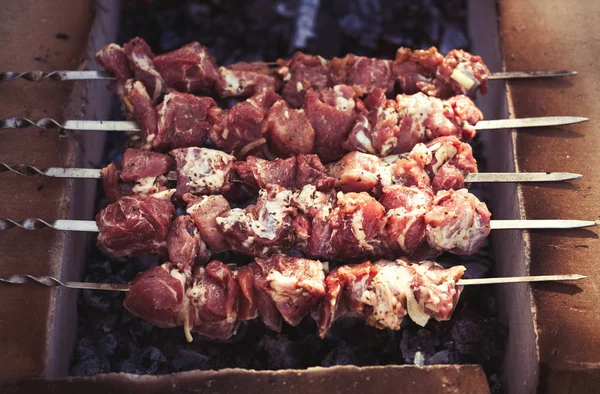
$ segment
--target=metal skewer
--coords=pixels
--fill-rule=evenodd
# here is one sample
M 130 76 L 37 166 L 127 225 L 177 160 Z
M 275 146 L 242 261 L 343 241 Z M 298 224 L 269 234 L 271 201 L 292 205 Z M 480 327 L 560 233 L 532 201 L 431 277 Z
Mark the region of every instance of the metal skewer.
M 46 227 L 61 231 L 99 232 L 96 222 L 89 220 L 64 220 L 48 221 L 38 218 L 27 218 L 20 221 L 0 217 L 0 230 L 6 230 L 17 227 L 27 230 L 37 230 Z M 569 229 L 589 227 L 597 225 L 597 221 L 575 220 L 568 220 L 555 219 L 551 220 L 490 220 L 490 226 L 492 230 L 516 230 L 539 229 Z
M 0 283 L 14 284 L 18 285 L 32 283 L 50 287 L 64 287 L 74 289 L 81 289 L 102 290 L 128 292 L 130 288 L 130 284 L 118 284 L 68 281 L 69 282 L 62 282 L 54 277 L 46 276 L 21 275 L 17 274 L 4 278 L 0 278 Z M 552 275 L 530 276 L 489 278 L 475 279 L 461 279 L 456 282 L 457 285 L 465 286 L 472 285 L 500 284 L 513 283 L 522 283 L 552 281 L 574 281 L 588 278 L 584 275 L 574 274 L 566 275 Z
M 474 173 L 468 174 L 465 178 L 465 183 L 479 183 L 492 182 L 496 183 L 517 182 L 553 182 L 571 180 L 581 178 L 581 174 L 565 172 L 542 172 L 520 173 L 495 173 Z M 79 168 L 68 168 L 52 167 L 45 169 L 41 169 L 34 166 L 20 164 L 11 166 L 6 163 L 0 162 L 0 172 L 4 172 L 9 171 L 19 175 L 28 176 L 39 175 L 58 178 L 71 178 L 98 179 L 102 179 L 101 170 L 97 169 Z M 177 176 L 176 172 L 172 171 L 167 174 L 167 180 L 177 180 Z
M 62 123 L 50 118 L 43 118 L 35 121 L 22 117 L 10 117 L 12 118 L 0 119 L 0 129 L 20 129 L 32 126 L 46 130 L 57 128 L 64 130 L 79 131 L 116 131 L 137 132 L 141 131 L 136 122 L 130 121 L 104 121 L 82 120 L 68 120 Z M 484 120 L 479 122 L 474 126 L 477 131 L 488 130 L 541 127 L 562 126 L 580 123 L 588 121 L 588 118 L 571 116 L 551 116 L 547 117 L 540 117 L 513 119 L 491 120 Z
M 115 80 L 116 78 L 110 74 L 104 71 L 98 71 L 92 70 L 80 71 L 58 70 L 50 72 L 45 72 L 41 70 L 32 70 L 24 72 L 0 72 L 0 83 L 20 79 L 37 82 L 46 79 L 50 79 L 58 81 L 98 80 Z M 489 80 L 507 79 L 505 80 L 518 79 L 547 78 L 567 77 L 576 75 L 577 71 L 560 70 L 556 71 L 542 71 L 524 72 L 520 71 L 508 72 L 500 72 L 490 73 Z M 268 65 L 274 64 L 272 63 L 265 63 Z

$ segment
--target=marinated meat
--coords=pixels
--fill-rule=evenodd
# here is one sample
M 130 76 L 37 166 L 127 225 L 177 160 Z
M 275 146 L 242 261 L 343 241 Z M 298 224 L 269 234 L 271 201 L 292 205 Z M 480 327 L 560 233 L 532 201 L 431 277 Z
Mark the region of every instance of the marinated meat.
M 371 93 L 375 88 L 379 88 L 390 94 L 394 91 L 395 78 L 392 71 L 392 61 L 388 60 L 371 58 L 350 54 L 342 58 L 333 58 L 330 63 L 331 71 L 331 80 L 332 84 L 343 84 L 356 87 L 364 94 Z
M 106 200 L 110 203 L 112 203 L 116 201 L 123 195 L 121 190 L 120 183 L 120 172 L 115 163 L 111 162 L 109 165 L 101 170 L 101 174 L 103 182 L 103 186 Z
M 251 156 L 244 161 L 239 161 L 234 163 L 234 169 L 247 186 L 257 189 L 263 189 L 270 185 L 278 185 L 288 189 L 297 190 L 307 185 L 315 185 L 318 190 L 330 190 L 333 186 L 335 180 L 326 174 L 326 169 L 322 164 L 316 155 L 300 155 L 286 159 L 276 159 L 271 161 L 258 158 Z
M 344 85 L 337 85 L 332 88 L 317 90 L 311 90 L 307 92 L 304 104 L 304 109 L 315 134 L 314 145 L 314 151 L 324 162 L 328 162 L 338 159 L 343 156 L 345 152 L 340 143 L 346 139 L 355 121 L 358 114 L 358 109 L 362 104 L 358 100 L 356 91 L 351 87 Z
M 96 52 L 95 56 L 95 60 L 104 68 L 115 75 L 119 80 L 125 80 L 131 78 L 132 74 L 128 62 L 127 56 L 123 48 L 116 44 L 112 43 L 103 47 L 103 48 Z
M 162 103 L 156 108 L 157 124 L 157 134 L 155 139 L 151 141 L 154 148 L 160 151 L 167 151 L 172 149 L 195 146 L 202 146 L 204 144 L 212 125 L 208 115 L 211 108 L 217 107 L 216 101 L 209 97 L 200 97 L 184 93 L 172 92 L 165 96 Z
M 170 262 L 154 267 L 140 274 L 131 282 L 131 286 L 124 301 L 125 308 L 133 314 L 159 327 L 168 328 L 184 325 L 190 328 L 193 317 L 186 294 L 186 289 L 191 286 L 192 272 L 190 266 L 178 267 Z
M 166 258 L 168 254 L 166 241 L 169 229 L 175 213 L 174 207 L 166 196 L 162 198 L 153 196 L 146 198 L 138 196 L 126 196 L 109 205 L 98 213 L 96 220 L 99 230 L 98 243 L 108 252 L 117 257 L 145 254 L 157 255 Z
M 490 231 L 490 220 L 491 214 L 484 203 L 480 202 L 477 198 L 465 189 L 438 192 L 432 204 L 432 208 L 425 214 L 426 232 L 426 238 L 430 247 L 435 250 L 442 251 L 448 251 L 460 255 L 472 255 L 480 248 Z
M 172 150 L 170 153 L 174 156 L 177 163 L 177 196 L 181 197 L 187 193 L 195 195 L 204 195 L 221 194 L 227 191 L 230 187 L 234 157 L 223 152 L 211 149 L 194 147 L 192 148 L 184 148 Z
M 265 129 L 269 142 L 269 146 L 270 150 L 279 156 L 285 157 L 305 153 L 312 153 L 315 139 L 315 133 L 304 110 L 291 108 L 284 100 L 278 100 L 269 110 L 268 114 L 265 121 Z
M 267 89 L 277 91 L 281 90 L 282 82 L 274 69 L 263 63 L 253 63 L 239 62 L 226 67 L 219 67 L 215 88 L 216 93 L 222 98 L 237 97 L 248 97 Z
M 267 259 L 256 259 L 250 266 L 253 273 L 254 285 L 258 310 L 266 325 L 276 331 L 281 331 L 281 318 L 294 327 L 322 300 L 325 294 L 325 288 L 324 284 L 325 278 L 324 268 L 321 262 L 312 260 L 281 255 L 275 255 Z
M 479 89 L 483 95 L 487 92 L 487 84 L 490 73 L 480 57 L 461 50 L 454 49 L 448 53 L 436 71 L 436 78 L 440 83 L 449 84 L 452 88 L 454 94 L 473 95 L 475 91 Z
M 209 135 L 212 142 L 223 151 L 232 152 L 238 158 L 243 158 L 248 155 L 258 152 L 265 146 L 266 140 L 263 134 L 265 131 L 263 124 L 268 110 L 280 97 L 272 90 L 265 90 L 242 102 L 236 104 L 228 111 L 215 107 L 210 112 L 210 116 L 214 123 Z
M 218 260 L 214 260 L 204 267 L 196 267 L 194 271 L 191 288 L 187 291 L 194 317 L 192 331 L 213 339 L 224 340 L 234 336 L 239 326 L 238 314 L 240 293 L 240 288 L 230 268 Z
M 208 263 L 210 256 L 210 252 L 201 237 L 200 233 L 193 220 L 189 215 L 178 216 L 172 223 L 167 238 L 167 244 L 169 260 L 180 268 L 187 266 L 192 268 L 196 263 L 203 264 Z
M 418 325 L 424 326 L 431 316 L 439 321 L 448 320 L 456 305 L 461 289 L 456 286 L 456 281 L 462 277 L 465 267 L 459 266 L 446 270 L 432 262 L 424 262 L 418 265 L 400 259 L 393 261 L 382 260 L 372 263 L 367 263 L 357 266 L 343 266 L 331 272 L 326 279 L 327 292 L 319 314 L 319 326 L 321 337 L 325 336 L 335 319 L 347 315 L 364 317 L 367 324 L 382 329 L 398 330 L 405 316 L 409 316 Z
M 393 74 L 396 80 L 396 84 L 402 93 L 407 94 L 414 94 L 418 92 L 422 92 L 428 95 L 435 96 L 441 93 L 446 97 L 445 93 L 441 91 L 441 87 L 435 83 L 435 74 L 439 65 L 443 62 L 444 58 L 434 46 L 426 50 L 417 50 L 413 51 L 408 48 L 401 47 L 397 51 L 395 59 L 392 66 Z
M 455 136 L 461 140 L 467 140 L 473 138 L 475 134 L 475 124 L 484 118 L 482 114 L 471 100 L 464 96 L 457 96 L 445 101 L 419 93 L 411 95 L 398 95 L 395 101 L 387 99 L 382 89 L 375 89 L 365 100 L 366 113 L 361 115 L 343 145 L 346 150 L 357 150 L 382 156 L 407 152 L 411 150 L 416 144 L 432 140 L 438 137 L 447 136 Z
M 285 159 L 276 159 L 272 161 L 258 158 L 250 155 L 245 161 L 237 161 L 233 164 L 233 168 L 246 185 L 256 190 L 264 189 L 269 185 L 278 185 L 288 189 L 296 189 L 295 178 L 297 170 L 297 161 L 296 157 L 292 157 Z
M 286 250 L 293 246 L 295 241 L 292 229 L 292 224 L 296 211 L 291 205 L 292 192 L 277 185 L 270 185 L 265 189 L 261 190 L 256 204 L 250 205 L 244 209 L 238 208 L 229 210 L 216 219 L 218 227 L 231 249 L 252 256 L 266 256 L 278 251 Z
M 155 67 L 153 61 L 154 55 L 151 49 L 148 45 L 142 38 L 136 37 L 124 45 L 124 50 L 129 62 L 130 69 L 132 70 L 136 79 L 142 83 L 152 101 L 156 102 L 163 92 L 164 86 L 164 82 L 160 74 Z
M 135 119 L 143 135 L 144 142 L 151 142 L 155 137 L 157 133 L 157 118 L 151 98 L 148 94 L 145 87 L 141 82 L 130 79 L 125 82 L 124 89 L 124 95 L 123 102 L 125 106 L 125 111 Z
M 426 144 L 427 153 L 431 158 L 425 168 L 432 180 L 431 186 L 434 192 L 441 190 L 448 190 L 452 189 L 457 190 L 465 187 L 464 177 L 469 174 L 478 172 L 475 158 L 473 156 L 472 149 L 470 145 L 463 143 L 454 136 L 442 137 L 433 140 Z
M 202 239 L 211 251 L 215 253 L 228 250 L 229 246 L 225 240 L 224 236 L 220 232 L 215 219 L 231 209 L 227 200 L 222 195 L 204 196 L 196 197 L 186 193 L 183 198 L 188 205 L 186 211 L 192 218 L 200 233 Z
M 279 69 L 279 73 L 282 77 L 285 83 L 282 91 L 282 95 L 286 102 L 293 108 L 299 108 L 303 105 L 305 94 L 311 89 L 322 89 L 330 86 L 329 65 L 328 61 L 319 56 L 308 55 L 297 51 L 289 61 L 280 61 L 281 68 Z
M 383 188 L 383 195 L 379 202 L 386 208 L 386 216 L 384 233 L 386 237 L 386 242 L 390 250 L 396 255 L 400 254 L 409 255 L 414 254 L 423 243 L 425 238 L 425 215 L 431 207 L 434 195 L 429 189 L 422 189 L 400 185 L 395 185 Z
M 331 213 L 329 221 L 332 228 L 331 245 L 336 254 L 329 256 L 313 256 L 315 257 L 334 258 L 344 260 L 356 260 L 368 258 L 374 256 L 381 256 L 386 254 L 380 235 L 385 224 L 385 208 L 368 194 L 363 192 L 359 193 L 340 193 L 337 196 L 336 206 Z
M 197 42 L 193 42 L 176 50 L 161 55 L 154 58 L 154 65 L 162 77 L 169 88 L 178 91 L 188 93 L 211 93 L 215 82 L 218 76 L 217 71 L 217 66 L 214 57 L 209 54 L 208 49 Z
M 121 172 L 120 177 L 123 182 L 134 182 L 144 178 L 152 177 L 156 177 L 167 174 L 174 166 L 174 161 L 170 156 L 154 152 L 132 149 L 125 150 L 121 164 Z

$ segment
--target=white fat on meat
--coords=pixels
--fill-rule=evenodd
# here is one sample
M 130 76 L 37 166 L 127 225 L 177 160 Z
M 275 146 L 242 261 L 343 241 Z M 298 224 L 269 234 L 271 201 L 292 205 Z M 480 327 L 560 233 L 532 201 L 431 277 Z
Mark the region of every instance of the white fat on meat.
M 243 81 L 239 78 L 232 72 L 225 67 L 219 67 L 219 73 L 221 77 L 225 82 L 225 87 L 224 85 L 223 90 L 229 94 L 235 95 L 240 93 L 245 87 Z
M 133 193 L 134 193 L 143 197 L 146 197 L 150 195 L 154 194 L 159 191 L 159 185 L 156 184 L 157 177 L 151 177 L 146 177 L 136 180 L 135 184 L 132 189 Z
M 369 244 L 366 239 L 366 234 L 364 230 L 364 214 L 362 209 L 358 209 L 352 214 L 351 226 L 351 230 L 354 236 L 358 242 L 358 245 L 365 250 L 370 251 L 374 249 L 372 245 Z M 359 205 L 359 201 L 351 197 L 347 194 L 341 193 L 343 192 L 338 192 L 337 197 L 339 201 L 344 201 L 348 204 L 354 204 Z M 335 235 L 337 229 L 335 229 L 332 235 L 332 239 Z
M 486 225 L 482 225 L 476 208 L 471 204 L 467 204 L 462 208 L 466 210 L 457 217 L 449 218 L 446 224 L 440 226 L 432 227 L 429 223 L 427 226 L 427 238 L 429 243 L 440 250 L 451 250 L 458 247 L 464 250 L 472 250 L 471 245 L 480 242 L 482 237 L 486 237 L 489 230 Z M 451 191 L 446 193 L 464 194 L 466 199 L 469 192 L 465 189 L 461 189 L 455 192 Z M 439 192 L 436 198 L 440 198 Z
M 399 330 L 403 319 L 408 314 L 411 319 L 420 326 L 425 326 L 430 317 L 425 311 L 424 306 L 419 304 L 416 299 L 411 286 L 413 279 L 414 272 L 398 262 L 381 262 L 374 265 L 378 268 L 378 272 L 369 284 L 368 289 L 361 295 L 361 302 L 372 307 L 372 311 L 367 317 L 367 322 L 379 328 L 389 328 L 393 330 Z
M 355 107 L 355 103 L 354 99 L 350 98 L 346 98 L 342 89 L 342 86 L 337 85 L 332 88 L 336 95 L 336 103 L 335 107 L 340 110 L 349 112 L 353 111 Z
M 176 189 L 168 189 L 166 190 L 160 191 L 151 195 L 153 196 L 151 197 L 159 199 L 170 200 L 175 192 L 176 192 Z
M 425 122 L 433 112 L 433 106 L 441 106 L 441 100 L 432 100 L 422 93 L 418 93 L 413 95 L 398 95 L 396 99 L 398 106 L 400 118 L 407 117 L 413 118 L 410 133 L 414 140 L 421 141 L 427 139 L 427 130 L 425 126 Z
M 406 210 L 404 207 L 400 207 L 389 210 L 386 215 L 386 222 L 391 218 L 395 217 L 404 218 L 406 221 L 402 231 L 395 240 L 401 250 L 406 252 L 410 252 L 406 246 L 406 237 L 408 232 L 415 223 L 418 218 L 423 216 L 427 211 L 425 208 L 420 208 L 410 211 Z M 425 202 L 421 205 L 425 207 L 428 201 L 424 198 Z M 420 195 L 424 197 L 424 194 L 418 194 Z
M 466 95 L 470 92 L 475 84 L 478 84 L 478 82 L 474 75 L 474 73 L 470 63 L 466 62 L 460 62 L 453 71 L 450 77 L 461 85 L 461 92 Z
M 424 167 L 432 163 L 433 157 L 432 151 L 434 147 L 428 148 L 424 143 L 417 143 L 413 148 L 409 154 L 409 158 L 414 160 L 418 163 L 423 167 Z
M 193 340 L 191 333 L 191 331 L 193 324 L 189 321 L 190 300 L 188 296 L 184 293 L 182 305 L 178 312 L 178 323 L 183 325 L 184 332 L 187 342 L 192 342 Z M 181 282 L 183 288 L 185 289 L 186 285 L 189 280 L 191 275 L 191 271 L 185 271 L 183 272 L 176 268 L 170 269 L 170 276 L 171 276 Z M 176 298 L 176 293 L 173 289 L 169 288 L 169 289 L 173 294 Z
M 257 236 L 264 239 L 271 240 L 275 239 L 278 231 L 284 224 L 284 219 L 291 210 L 290 203 L 292 196 L 291 190 L 283 190 L 277 193 L 273 199 L 267 200 L 266 190 L 261 190 L 258 199 L 266 202 L 256 218 L 250 213 L 240 208 L 236 208 L 229 211 L 223 216 L 216 218 L 217 224 L 222 227 L 224 231 L 228 231 L 234 226 L 239 223 L 243 223 Z M 245 241 L 250 245 L 255 240 L 250 237 Z
M 193 305 L 197 309 L 204 305 L 207 299 L 206 294 L 206 288 L 204 284 L 204 279 L 205 271 L 203 267 L 199 267 L 199 273 L 197 277 L 192 285 L 187 292 L 187 297 L 191 300 Z
M 212 193 L 219 193 L 225 185 L 227 179 L 227 175 L 230 171 L 235 158 L 232 156 L 216 150 L 204 148 L 187 148 L 187 152 L 185 158 L 185 163 L 179 170 L 181 174 L 188 177 L 187 186 L 193 189 L 206 190 Z M 217 166 L 222 168 L 216 168 Z
M 292 202 L 298 209 L 304 213 L 314 215 L 314 213 L 322 208 L 327 205 L 327 195 L 320 191 L 318 191 L 314 185 L 305 185 L 300 191 L 296 191 L 292 196 Z
M 443 144 L 438 142 L 429 147 L 430 152 L 433 152 L 433 156 L 435 157 L 436 161 L 432 168 L 433 173 L 436 174 L 443 165 L 447 162 L 453 159 L 458 152 L 456 148 L 453 144 Z
M 300 277 L 286 275 L 276 269 L 272 269 L 267 276 L 266 279 L 269 285 L 269 293 L 274 302 L 279 303 L 286 303 L 294 304 L 298 298 L 304 295 L 305 289 L 313 289 L 325 294 L 325 288 L 324 284 L 325 280 L 324 267 L 318 260 L 309 267 L 310 271 Z

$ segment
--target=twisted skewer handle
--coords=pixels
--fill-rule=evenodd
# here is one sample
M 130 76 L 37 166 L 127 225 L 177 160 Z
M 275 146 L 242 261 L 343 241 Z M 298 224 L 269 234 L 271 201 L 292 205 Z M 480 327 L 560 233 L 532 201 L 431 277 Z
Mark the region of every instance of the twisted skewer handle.
M 10 165 L 0 161 L 0 173 L 5 172 L 11 172 L 18 175 L 25 176 L 30 176 L 39 175 L 58 178 L 73 178 L 94 179 L 98 179 L 102 178 L 101 170 L 97 169 L 79 168 L 68 168 L 52 167 L 45 169 L 41 169 L 31 165 L 24 164 Z
M 136 122 L 128 121 L 105 121 L 83 120 L 68 120 L 62 123 L 50 118 L 42 118 L 37 121 L 22 117 L 12 117 L 10 118 L 0 119 L 0 129 L 21 129 L 32 126 L 45 130 L 56 128 L 65 130 L 82 131 L 114 131 L 139 132 L 140 129 Z
M 130 284 L 97 283 L 79 282 L 63 282 L 51 276 L 37 276 L 17 274 L 4 278 L 0 277 L 0 283 L 14 284 L 19 285 L 33 283 L 49 287 L 63 287 L 77 289 L 106 290 L 115 291 L 129 291 Z
M 20 221 L 14 220 L 13 219 L 0 217 L 0 230 L 6 230 L 18 227 L 19 228 L 27 230 L 37 230 L 45 228 L 50 228 L 61 231 L 72 231 L 93 232 L 97 232 L 99 231 L 98 227 L 94 221 L 80 220 L 57 220 L 49 222 L 39 218 L 27 218 Z
M 91 70 L 83 71 L 72 71 L 60 70 L 49 72 L 44 72 L 40 70 L 31 70 L 24 72 L 0 72 L 0 82 L 6 82 L 18 79 L 22 79 L 33 82 L 38 82 L 46 79 L 50 79 L 59 81 L 78 80 L 114 80 L 116 78 L 103 71 L 95 71 Z

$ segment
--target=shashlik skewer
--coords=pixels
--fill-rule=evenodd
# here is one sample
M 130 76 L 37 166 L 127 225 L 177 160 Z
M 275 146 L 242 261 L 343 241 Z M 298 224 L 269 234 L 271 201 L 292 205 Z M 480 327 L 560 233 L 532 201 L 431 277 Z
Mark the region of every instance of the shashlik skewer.
M 84 120 L 69 120 L 61 122 L 50 118 L 42 118 L 37 121 L 22 117 L 9 117 L 11 118 L 0 119 L 0 129 L 21 129 L 33 126 L 43 130 L 59 129 L 69 131 L 109 131 L 140 132 L 141 130 L 135 121 L 106 121 Z M 565 126 L 587 122 L 589 119 L 585 117 L 573 116 L 547 116 L 543 117 L 536 117 L 513 119 L 483 120 L 479 122 L 474 126 L 475 130 L 480 131 L 545 127 Z
M 518 183 L 541 182 L 556 182 L 572 180 L 582 178 L 581 174 L 566 172 L 525 172 L 521 173 L 501 172 L 487 172 L 485 173 L 471 173 L 466 175 L 464 179 L 465 183 Z M 6 163 L 0 162 L 0 172 L 4 172 L 9 171 L 19 175 L 26 176 L 40 175 L 49 177 L 60 178 L 85 179 L 102 179 L 101 169 L 49 167 L 44 169 L 29 165 L 24 164 L 10 165 Z M 171 181 L 177 180 L 176 172 L 172 171 L 167 174 L 167 179 Z
M 15 227 L 34 229 L 46 226 L 59 230 L 100 232 L 98 242 L 112 255 L 121 257 L 139 254 L 153 254 L 175 262 L 207 261 L 211 253 L 232 250 L 251 256 L 260 257 L 288 250 L 300 250 L 310 257 L 344 261 L 405 256 L 413 258 L 434 257 L 445 251 L 457 254 L 469 255 L 475 253 L 492 229 L 569 228 L 596 225 L 594 221 L 526 220 L 491 221 L 486 206 L 465 190 L 439 192 L 434 196 L 430 189 L 420 189 L 416 187 L 396 186 L 385 188 L 379 201 L 366 193 L 322 193 L 310 184 L 296 193 L 275 185 L 261 190 L 256 204 L 232 209 L 222 195 L 196 197 L 188 195 L 183 198 L 188 202 L 187 215 L 174 218 L 175 208 L 167 198 L 170 192 L 163 192 L 144 199 L 139 196 L 127 196 L 110 205 L 97 215 L 96 222 L 64 220 L 51 223 L 34 219 L 17 222 L 10 219 L 0 219 L 0 230 Z
M 128 193 L 142 192 L 147 195 L 164 189 L 155 182 L 179 181 L 178 190 L 198 194 L 220 194 L 227 191 L 233 183 L 240 183 L 252 188 L 274 183 L 287 187 L 301 187 L 310 182 L 316 182 L 321 191 L 334 186 L 343 192 L 357 192 L 364 191 L 379 193 L 383 187 L 395 184 L 414 185 L 431 185 L 435 191 L 443 189 L 459 189 L 471 182 L 542 182 L 566 180 L 580 178 L 580 174 L 543 172 L 537 173 L 477 173 L 477 164 L 472 154 L 470 145 L 461 142 L 454 137 L 441 137 L 426 144 L 417 144 L 409 154 L 401 156 L 395 155 L 381 159 L 373 155 L 357 152 L 348 153 L 340 160 L 325 167 L 315 155 L 300 155 L 285 159 L 266 160 L 250 157 L 243 161 L 234 161 L 233 157 L 221 152 L 205 148 L 182 148 L 169 152 L 177 159 L 177 171 L 172 171 L 173 161 L 169 156 L 154 152 L 127 149 L 119 166 L 113 163 L 101 170 L 78 168 L 51 168 L 43 170 L 33 166 L 23 165 L 10 165 L 0 162 L 0 172 L 9 171 L 21 175 L 40 175 L 63 178 L 103 178 L 105 193 L 109 202 L 114 202 L 126 187 Z M 187 183 L 206 184 L 207 177 L 218 178 L 222 179 L 221 183 L 213 181 L 213 187 L 198 190 L 186 187 Z M 295 179 L 302 173 L 312 173 L 303 180 Z
M 49 72 L 38 70 L 32 70 L 23 72 L 0 72 L 0 83 L 21 79 L 32 82 L 38 82 L 47 79 L 58 81 L 104 80 L 107 81 L 113 81 L 118 79 L 108 71 L 84 70 L 79 71 L 67 70 L 57 70 Z M 528 72 L 518 71 L 492 72 L 488 75 L 488 80 L 505 80 L 526 79 L 557 78 L 568 77 L 577 75 L 577 71 L 563 70 L 555 71 L 532 71 Z M 271 66 L 270 62 L 265 65 Z
M 29 284 L 37 284 L 49 287 L 61 287 L 78 290 L 96 290 L 111 291 L 128 292 L 132 284 L 83 282 L 75 281 L 63 281 L 51 276 L 37 276 L 25 274 L 14 274 L 6 277 L 0 277 L 0 283 L 20 285 Z M 541 275 L 519 276 L 487 278 L 467 279 L 460 278 L 456 283 L 457 286 L 500 284 L 527 283 L 561 281 L 574 281 L 586 279 L 587 275 L 575 274 L 559 274 L 557 275 Z
M 447 97 L 454 94 L 474 94 L 479 90 L 486 92 L 488 79 L 570 76 L 576 73 L 566 71 L 501 73 L 491 74 L 480 58 L 461 50 L 453 50 L 445 57 L 438 53 L 436 48 L 412 51 L 406 48 L 398 49 L 395 60 L 372 59 L 361 56 L 349 55 L 331 60 L 298 52 L 289 60 L 281 60 L 276 63 L 239 63 L 226 67 L 218 67 L 214 59 L 200 43 L 191 43 L 177 50 L 155 57 L 150 48 L 143 39 L 135 38 L 122 47 L 110 43 L 96 54 L 96 61 L 112 73 L 84 71 L 58 71 L 47 73 L 36 71 L 21 73 L 0 73 L 0 82 L 20 78 L 36 82 L 46 78 L 60 80 L 103 79 L 127 79 L 133 76 L 142 81 L 155 100 L 163 91 L 174 90 L 189 93 L 215 93 L 222 97 L 247 97 L 264 87 L 282 89 L 284 96 L 294 101 L 312 87 L 325 87 L 341 83 L 357 86 L 367 94 L 377 86 L 391 93 L 395 88 L 404 93 L 422 92 L 440 97 Z M 278 66 L 278 70 L 270 69 L 271 65 Z
M 430 318 L 440 321 L 450 320 L 464 285 L 583 279 L 583 275 L 557 275 L 533 277 L 475 279 L 462 279 L 466 267 L 458 266 L 445 269 L 430 260 L 413 263 L 404 260 L 367 262 L 359 265 L 338 267 L 329 272 L 327 265 L 318 261 L 275 254 L 267 259 L 257 259 L 245 267 L 231 267 L 216 260 L 203 267 L 178 266 L 169 262 L 147 270 L 127 285 L 95 284 L 76 282 L 63 283 L 53 278 L 22 275 L 0 278 L 0 282 L 18 284 L 33 282 L 48 286 L 65 286 L 88 289 L 128 291 L 123 305 L 133 314 L 159 327 L 183 326 L 187 341 L 192 341 L 191 332 L 196 332 L 214 339 L 228 339 L 235 334 L 241 322 L 260 317 L 268 328 L 280 332 L 283 320 L 294 327 L 309 314 L 316 320 L 321 337 L 325 336 L 334 321 L 346 315 L 364 317 L 367 324 L 382 329 L 399 330 L 406 315 L 420 326 L 425 326 Z

